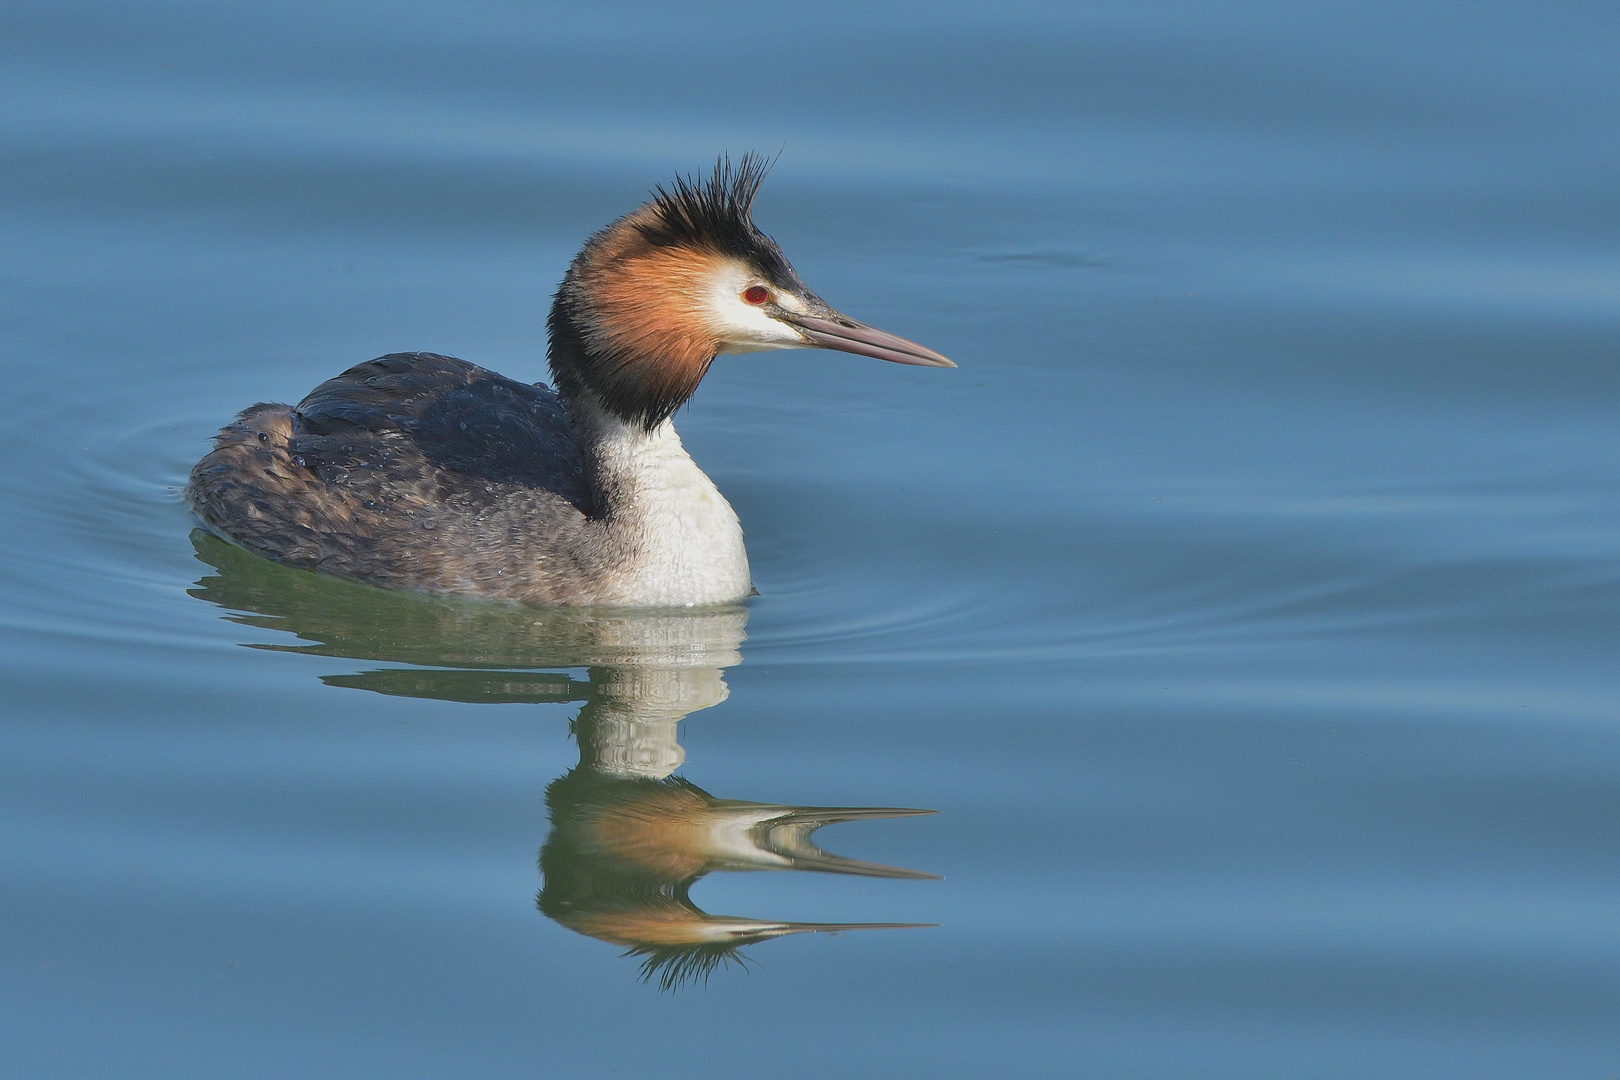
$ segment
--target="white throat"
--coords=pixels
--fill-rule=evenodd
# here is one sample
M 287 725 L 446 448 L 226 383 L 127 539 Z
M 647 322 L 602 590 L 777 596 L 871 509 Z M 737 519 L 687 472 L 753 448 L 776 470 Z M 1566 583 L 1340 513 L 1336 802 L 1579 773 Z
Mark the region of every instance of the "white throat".
M 750 594 L 751 581 L 740 523 L 731 506 L 687 453 L 671 422 L 666 420 L 649 431 L 596 410 L 585 425 L 607 503 L 603 519 L 621 563 L 612 569 L 609 603 L 651 607 L 689 607 L 739 602 Z

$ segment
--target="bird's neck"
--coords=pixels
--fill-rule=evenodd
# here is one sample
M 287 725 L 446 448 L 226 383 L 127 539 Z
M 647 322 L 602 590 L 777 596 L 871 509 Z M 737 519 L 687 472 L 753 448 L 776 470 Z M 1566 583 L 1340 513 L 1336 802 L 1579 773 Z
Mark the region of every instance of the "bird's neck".
M 618 417 L 585 392 L 565 398 L 590 465 L 597 494 L 597 516 L 615 554 L 613 602 L 652 607 L 684 607 L 734 603 L 747 597 L 752 585 L 740 524 L 731 506 L 686 451 L 671 421 L 665 419 L 650 428 Z
M 677 323 L 662 333 L 613 331 L 590 300 L 590 292 L 579 282 L 580 260 L 575 261 L 559 290 L 548 320 L 550 343 L 548 357 L 557 393 L 571 402 L 588 403 L 628 424 L 650 430 L 669 418 L 691 397 L 714 359 L 720 343 L 710 337 L 683 332 Z
M 557 392 L 564 400 L 589 461 L 596 492 L 596 512 L 610 561 L 607 602 L 641 606 L 693 607 L 738 602 L 752 591 L 740 524 L 731 506 L 687 453 L 669 417 L 696 384 L 674 388 L 656 375 L 661 368 L 656 357 L 633 359 L 601 353 L 602 334 L 593 332 L 592 316 L 571 271 L 556 299 L 550 318 L 550 362 Z M 640 375 L 626 375 L 631 368 L 643 369 Z

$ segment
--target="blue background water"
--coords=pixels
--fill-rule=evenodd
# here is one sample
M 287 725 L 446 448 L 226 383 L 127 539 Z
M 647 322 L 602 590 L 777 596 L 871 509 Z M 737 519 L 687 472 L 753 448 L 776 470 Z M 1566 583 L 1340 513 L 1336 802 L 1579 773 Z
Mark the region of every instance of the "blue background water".
M 1620 1072 L 1619 430 L 1618 9 L 1601 3 L 1125 3 L 720 5 L 11 2 L 0 15 L 4 331 L 1 830 L 5 1072 L 18 1077 L 1049 1076 L 1128 1078 L 1606 1077 Z M 754 967 L 662 994 L 614 946 L 573 933 L 535 911 L 546 786 L 579 759 L 567 725 L 578 704 L 370 692 L 384 679 L 482 678 L 480 665 L 594 677 L 571 657 L 481 651 L 496 631 L 400 614 L 303 581 L 193 546 L 177 487 L 214 428 L 251 401 L 290 400 L 347 365 L 388 350 L 434 349 L 537 380 L 549 293 L 581 239 L 672 176 L 746 149 L 783 152 L 756 215 L 832 304 L 956 357 L 959 372 L 922 371 L 818 352 L 726 359 L 679 421 L 688 444 L 742 513 L 760 589 L 728 700 L 684 722 L 685 776 L 723 799 L 938 808 L 942 815 L 836 827 L 817 839 L 843 854 L 936 872 L 944 881 L 716 872 L 692 890 L 704 909 L 800 920 L 938 922 L 936 929 L 790 937 L 753 948 Z M 332 645 L 349 602 L 390 614 L 370 644 Z

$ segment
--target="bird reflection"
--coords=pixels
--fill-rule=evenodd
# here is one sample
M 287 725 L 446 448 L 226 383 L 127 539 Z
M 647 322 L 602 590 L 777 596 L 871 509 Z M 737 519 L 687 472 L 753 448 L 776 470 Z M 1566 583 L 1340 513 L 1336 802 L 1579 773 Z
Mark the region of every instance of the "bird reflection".
M 229 611 L 231 621 L 293 633 L 300 644 L 254 644 L 254 648 L 413 664 L 323 677 L 325 683 L 391 695 L 481 703 L 584 703 L 571 728 L 580 751 L 580 763 L 549 786 L 545 797 L 552 827 L 540 853 L 539 911 L 568 929 L 618 946 L 641 960 L 641 976 L 667 990 L 708 977 L 716 968 L 746 964 L 741 948 L 796 933 L 919 927 L 922 923 L 812 923 L 706 913 L 688 895 L 697 880 L 714 871 L 799 870 L 888 878 L 931 879 L 935 875 L 834 855 L 814 844 L 812 834 L 828 824 L 933 813 L 907 808 L 797 806 L 717 798 L 675 773 L 685 759 L 676 734 L 681 719 L 728 697 L 721 669 L 739 663 L 747 611 L 740 607 L 674 612 L 527 608 L 393 593 L 268 563 L 199 531 L 192 536 L 199 559 L 215 569 L 190 592 Z M 586 668 L 584 680 L 570 675 L 550 668 Z
M 808 834 L 825 824 L 871 818 L 905 816 L 930 812 L 895 808 L 827 808 L 786 806 L 718 799 L 683 778 L 637 779 L 576 769 L 553 783 L 546 796 L 554 828 L 539 857 L 545 885 L 538 898 L 539 910 L 567 928 L 626 948 L 628 954 L 643 957 L 642 975 L 667 990 L 740 958 L 741 947 L 790 934 L 922 926 L 914 923 L 810 923 L 710 914 L 697 907 L 688 894 L 696 880 L 714 870 L 786 869 L 823 871 L 897 878 L 929 878 L 933 875 L 835 856 L 810 843 Z
M 814 845 L 810 834 L 831 823 L 931 813 L 915 809 L 793 806 L 716 798 L 689 781 L 671 775 L 684 757 L 676 740 L 676 725 L 687 713 L 715 704 L 726 695 L 717 669 L 667 667 L 618 669 L 594 685 L 595 693 L 574 723 L 581 764 L 550 785 L 546 797 L 553 828 L 539 859 L 545 885 L 537 901 L 542 912 L 571 930 L 625 947 L 630 954 L 643 957 L 643 975 L 667 990 L 740 958 L 741 947 L 790 934 L 907 927 L 924 924 L 812 923 L 715 915 L 702 911 L 688 896 L 691 886 L 713 870 L 805 870 L 894 878 L 930 878 L 934 875 L 837 856 Z M 709 629 L 722 633 L 740 633 L 741 622 L 716 621 Z

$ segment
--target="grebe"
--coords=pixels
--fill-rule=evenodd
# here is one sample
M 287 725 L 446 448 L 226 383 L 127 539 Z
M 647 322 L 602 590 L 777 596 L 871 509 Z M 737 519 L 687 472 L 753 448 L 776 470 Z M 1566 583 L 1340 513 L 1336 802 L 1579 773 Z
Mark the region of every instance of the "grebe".
M 743 959 L 740 949 L 767 940 L 800 933 L 919 927 L 919 923 L 816 923 L 710 914 L 690 897 L 695 882 L 711 872 L 753 870 L 811 871 L 894 879 L 936 879 L 934 874 L 838 856 L 819 847 L 813 837 L 823 826 L 855 821 L 899 818 L 933 813 L 910 808 L 797 806 L 717 798 L 675 772 L 686 762 L 677 729 L 689 714 L 718 704 L 729 695 L 720 665 L 738 660 L 748 609 L 739 606 L 692 612 L 627 612 L 620 609 L 553 609 L 552 616 L 598 616 L 601 634 L 621 643 L 617 659 L 590 668 L 588 681 L 576 691 L 586 702 L 570 726 L 580 751 L 578 765 L 548 787 L 545 799 L 553 827 L 538 857 L 544 885 L 536 901 L 541 912 L 572 931 L 615 944 L 643 958 L 642 975 L 667 990 Z M 636 626 L 609 632 L 609 623 L 632 618 Z
M 641 976 L 668 991 L 732 962 L 745 963 L 741 949 L 772 939 L 804 933 L 923 928 L 926 923 L 822 923 L 712 914 L 700 908 L 689 895 L 696 882 L 713 871 L 768 870 L 816 871 L 883 878 L 937 880 L 933 874 L 842 857 L 819 848 L 810 837 L 823 825 L 931 814 L 931 810 L 788 806 L 719 799 L 681 777 L 657 780 L 594 772 L 582 766 L 551 783 L 545 795 L 553 826 L 539 857 L 544 886 L 536 899 L 539 911 L 572 931 L 617 945 L 643 960 Z
M 734 511 L 683 448 L 670 417 L 691 396 L 717 354 L 796 348 L 832 349 L 910 365 L 952 367 L 951 361 L 927 348 L 856 322 L 832 309 L 801 281 L 777 245 L 753 224 L 750 207 L 769 164 L 746 154 L 735 167 L 723 158 L 706 181 L 683 178 L 590 238 L 568 268 L 550 311 L 548 358 L 556 389 L 517 382 L 461 360 L 431 353 L 394 353 L 360 364 L 317 387 L 295 407 L 259 403 L 240 414 L 191 473 L 185 497 L 206 528 L 248 550 L 280 562 L 389 588 L 550 604 L 687 608 L 740 601 L 752 588 L 741 529 Z

